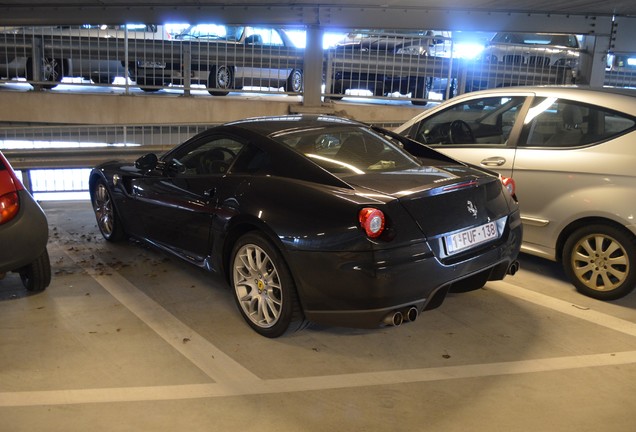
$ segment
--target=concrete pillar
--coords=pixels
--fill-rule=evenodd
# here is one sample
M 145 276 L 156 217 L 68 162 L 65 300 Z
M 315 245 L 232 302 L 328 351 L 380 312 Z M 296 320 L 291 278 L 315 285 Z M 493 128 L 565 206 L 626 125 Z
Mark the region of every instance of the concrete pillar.
M 303 103 L 304 107 L 321 107 L 322 83 L 323 51 L 323 36 L 324 32 L 323 28 L 317 25 L 312 25 L 307 27 L 306 36 L 306 45 L 304 57 L 304 71 L 303 69 L 304 82 Z
M 608 51 L 610 44 L 610 36 L 594 36 L 586 35 L 583 41 L 584 54 L 580 57 L 579 77 L 577 79 L 577 83 L 582 84 L 588 84 L 595 87 L 603 87 L 605 79 L 605 71 Z

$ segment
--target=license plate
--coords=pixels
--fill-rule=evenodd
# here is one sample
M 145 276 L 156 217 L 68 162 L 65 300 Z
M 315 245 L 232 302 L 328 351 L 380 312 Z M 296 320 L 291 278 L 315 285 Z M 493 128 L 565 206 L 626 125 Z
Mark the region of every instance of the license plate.
M 449 255 L 457 253 L 496 238 L 499 236 L 496 223 L 494 221 L 486 224 L 461 231 L 445 237 L 446 248 Z

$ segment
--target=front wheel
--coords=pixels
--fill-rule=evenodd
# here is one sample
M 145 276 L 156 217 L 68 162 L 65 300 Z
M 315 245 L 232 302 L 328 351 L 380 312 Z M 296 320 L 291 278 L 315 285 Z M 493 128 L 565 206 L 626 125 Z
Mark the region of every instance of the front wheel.
M 19 270 L 19 274 L 24 287 L 28 290 L 34 292 L 39 292 L 45 290 L 51 282 L 51 270 L 49 256 L 46 248 L 43 253 L 38 258 L 28 265 Z
M 233 81 L 234 77 L 232 68 L 228 66 L 223 65 L 216 67 L 212 67 L 209 74 L 208 82 L 208 86 L 212 88 L 224 90 L 223 91 L 213 90 L 208 90 L 209 93 L 214 96 L 225 96 L 229 94 L 229 90 L 233 88 Z
M 271 338 L 279 337 L 285 333 L 299 330 L 304 327 L 305 320 L 299 302 L 294 281 L 280 252 L 262 235 L 258 233 L 248 233 L 239 239 L 233 248 L 232 257 L 231 282 L 234 289 L 236 303 L 244 319 L 255 331 L 263 336 Z
M 124 239 L 124 230 L 118 214 L 115 207 L 110 193 L 106 185 L 102 179 L 95 182 L 92 195 L 92 203 L 97 222 L 98 227 L 104 238 L 109 241 L 115 242 Z
M 50 84 L 34 84 L 34 87 L 38 87 L 46 89 L 51 89 L 56 87 L 63 79 L 63 72 L 62 61 L 54 58 L 41 58 L 41 81 L 52 83 Z M 32 81 L 35 79 L 35 73 L 32 57 L 27 60 L 26 70 L 27 80 Z
M 634 267 L 636 258 L 636 240 L 631 234 L 612 226 L 599 224 L 584 227 L 577 230 L 569 237 L 564 246 L 562 260 L 565 272 L 578 291 L 587 296 L 601 300 L 614 300 L 629 294 L 636 287 L 636 271 Z

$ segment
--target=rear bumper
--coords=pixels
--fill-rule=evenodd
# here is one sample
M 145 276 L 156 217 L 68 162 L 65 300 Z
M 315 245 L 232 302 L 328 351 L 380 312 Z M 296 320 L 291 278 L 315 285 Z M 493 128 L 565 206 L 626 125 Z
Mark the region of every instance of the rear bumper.
M 45 214 L 41 208 L 26 191 L 20 191 L 20 210 L 17 216 L 11 221 L 0 227 L 0 272 L 16 271 L 22 267 L 31 263 L 41 255 L 46 247 L 48 239 L 48 226 Z
M 437 307 L 441 304 L 449 291 L 466 291 L 479 288 L 488 280 L 503 279 L 511 265 L 516 262 L 521 243 L 522 229 L 520 223 L 507 229 L 505 235 L 495 244 L 490 245 L 461 261 L 447 265 L 438 260 L 424 241 L 404 247 L 370 252 L 293 252 L 290 257 L 291 268 L 299 270 L 294 275 L 302 305 L 307 319 L 314 322 L 338 326 L 373 328 L 383 325 L 385 318 L 395 311 L 405 311 L 414 306 L 420 312 Z

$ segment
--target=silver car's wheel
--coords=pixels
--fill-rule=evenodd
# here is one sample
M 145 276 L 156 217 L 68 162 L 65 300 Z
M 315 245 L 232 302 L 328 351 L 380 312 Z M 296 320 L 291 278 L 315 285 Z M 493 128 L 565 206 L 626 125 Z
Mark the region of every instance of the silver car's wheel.
M 298 303 L 296 291 L 292 278 L 282 257 L 273 245 L 261 235 L 256 233 L 248 233 L 239 239 L 234 248 L 232 256 L 232 283 L 235 294 L 235 299 L 244 318 L 251 327 L 260 334 L 267 337 L 277 337 L 289 330 L 297 330 L 301 328 L 304 320 Z
M 224 96 L 229 94 L 229 90 L 233 88 L 233 72 L 232 68 L 228 66 L 223 65 L 221 66 L 213 67 L 211 68 L 208 80 L 208 86 L 214 88 L 223 90 L 225 91 L 209 90 L 209 94 L 216 96 Z
M 579 292 L 594 298 L 602 300 L 613 300 L 624 296 L 631 292 L 636 285 L 636 273 L 634 266 L 636 255 L 635 239 L 629 234 L 612 226 L 598 225 L 591 225 L 575 231 L 564 245 L 563 260 L 564 268 L 568 276 Z
M 294 93 L 298 93 L 302 92 L 303 88 L 303 74 L 301 70 L 295 69 L 291 71 L 286 83 L 285 90 L 288 92 Z
M 100 180 L 95 184 L 92 196 L 92 203 L 97 222 L 98 227 L 104 238 L 110 241 L 117 241 L 122 239 L 124 234 L 115 208 L 110 194 L 104 182 Z

